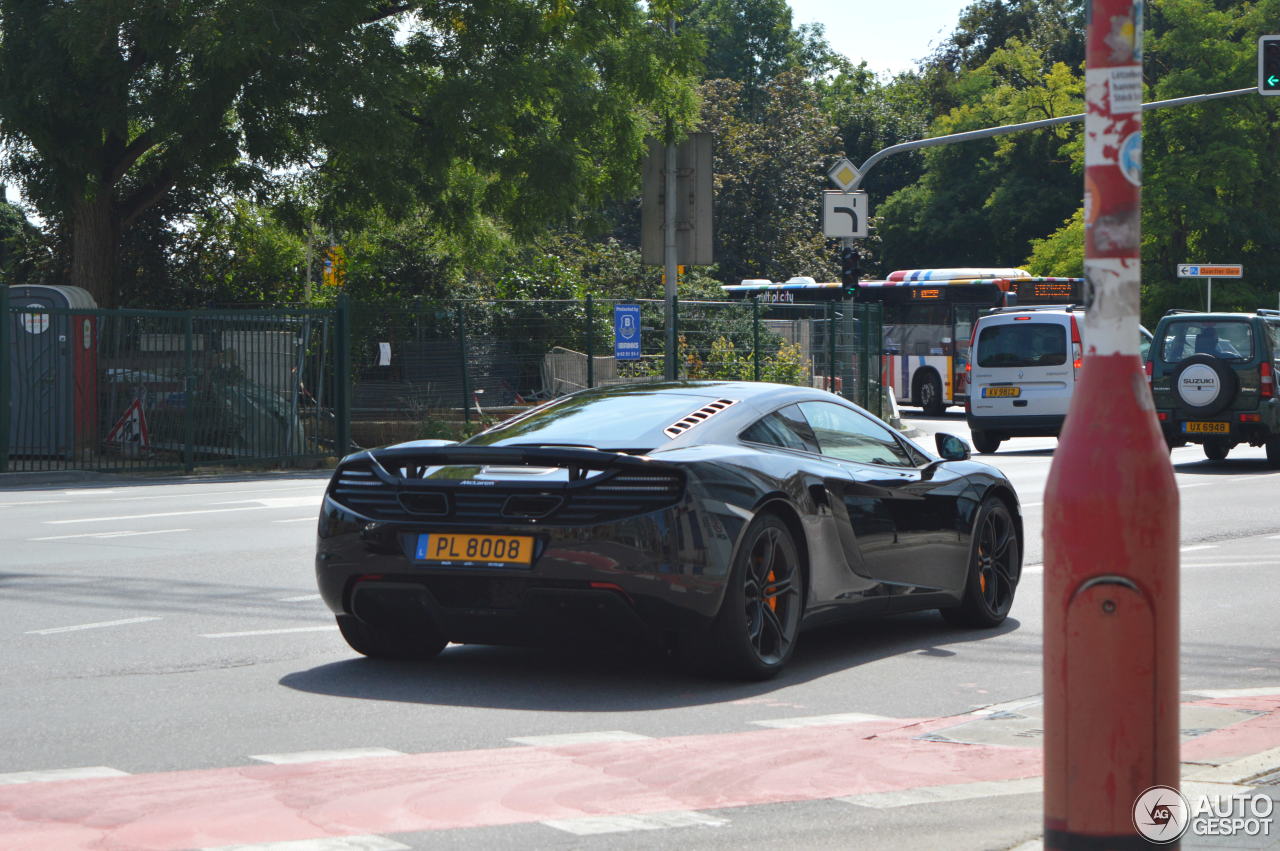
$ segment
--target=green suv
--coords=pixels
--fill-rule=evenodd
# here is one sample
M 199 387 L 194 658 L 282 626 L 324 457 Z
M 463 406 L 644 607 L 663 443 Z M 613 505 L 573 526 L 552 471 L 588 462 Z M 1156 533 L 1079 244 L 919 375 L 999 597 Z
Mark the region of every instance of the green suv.
M 1199 442 L 1209 460 L 1222 460 L 1235 445 L 1265 446 L 1269 465 L 1280 469 L 1280 402 L 1275 381 L 1280 370 L 1280 310 L 1259 310 L 1255 313 L 1205 313 L 1174 310 L 1162 317 L 1156 328 L 1146 366 L 1161 427 L 1170 447 Z

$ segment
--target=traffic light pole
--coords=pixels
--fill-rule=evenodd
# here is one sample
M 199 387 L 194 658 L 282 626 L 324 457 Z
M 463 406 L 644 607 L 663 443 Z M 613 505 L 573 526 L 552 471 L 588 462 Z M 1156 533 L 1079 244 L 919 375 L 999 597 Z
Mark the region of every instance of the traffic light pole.
M 1175 811 L 1173 824 L 1161 824 L 1138 803 L 1153 786 L 1176 788 L 1179 780 L 1178 673 L 1179 501 L 1172 470 L 1137 351 L 1139 336 L 1142 29 L 1141 0 L 1088 0 L 1084 208 L 1088 335 L 1082 371 L 1053 460 L 1044 498 L 1045 849 L 1144 848 L 1147 838 L 1175 844 L 1189 814 Z

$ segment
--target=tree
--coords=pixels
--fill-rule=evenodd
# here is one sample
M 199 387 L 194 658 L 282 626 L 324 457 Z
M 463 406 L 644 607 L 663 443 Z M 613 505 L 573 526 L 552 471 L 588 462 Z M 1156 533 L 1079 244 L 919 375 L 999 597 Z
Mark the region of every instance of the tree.
M 696 44 L 676 42 L 673 59 L 656 60 L 658 39 L 633 1 L 499 0 L 484 3 L 400 2 L 393 0 L 313 0 L 133 3 L 122 0 L 69 4 L 45 0 L 0 0 L 0 127 L 4 131 L 5 168 L 69 249 L 69 277 L 106 305 L 116 302 L 122 236 L 150 209 L 174 192 L 255 198 L 300 172 L 320 175 L 324 215 L 338 221 L 356 205 L 406 209 L 415 203 L 427 203 L 443 222 L 477 213 L 457 206 L 459 184 L 466 199 L 479 198 L 480 212 L 506 217 L 515 231 L 530 232 L 581 203 L 634 183 L 640 146 L 651 120 L 644 105 L 660 104 L 667 113 L 693 109 L 685 80 L 696 56 Z
M 1009 265 L 1021 262 L 1029 253 L 1031 241 L 1053 232 L 1080 205 L 1080 180 L 1073 170 L 1081 132 L 1078 125 L 1060 125 L 1053 128 L 930 148 L 925 153 L 926 172 L 920 180 L 895 194 L 881 207 L 883 251 L 888 268 Z M 1042 58 L 1035 49 L 1013 38 L 978 69 L 963 76 L 958 85 L 966 91 L 965 103 L 936 121 L 929 135 L 936 136 L 1082 112 L 1083 81 L 1060 62 L 1042 75 Z
M 723 79 L 704 84 L 704 128 L 715 134 L 716 255 L 722 280 L 763 277 L 782 279 L 795 275 L 811 275 L 821 280 L 832 280 L 835 273 L 831 252 L 826 251 L 820 228 L 820 204 L 827 162 L 840 148 L 833 126 L 818 107 L 816 94 L 797 69 L 777 77 L 764 91 L 765 98 L 758 119 L 741 118 L 739 109 L 743 86 Z

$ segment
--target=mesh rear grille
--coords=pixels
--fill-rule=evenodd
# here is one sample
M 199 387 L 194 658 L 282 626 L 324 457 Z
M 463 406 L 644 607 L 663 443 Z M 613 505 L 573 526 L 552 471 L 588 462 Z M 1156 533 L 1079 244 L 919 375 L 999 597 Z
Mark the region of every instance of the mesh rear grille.
M 596 476 L 590 480 L 573 482 L 563 488 L 531 488 L 524 482 L 497 481 L 491 487 L 462 487 L 452 484 L 435 489 L 419 486 L 399 487 L 381 480 L 366 461 L 339 470 L 329 493 L 334 501 L 370 519 L 385 521 L 415 521 L 429 517 L 454 522 L 522 523 L 535 521 L 544 525 L 588 525 L 623 519 L 668 507 L 679 501 L 683 492 L 683 477 L 678 471 L 625 469 Z
M 736 400 L 721 399 L 711 403 L 688 415 L 664 429 L 664 434 L 668 437 L 674 439 L 690 429 L 730 406 L 735 404 Z

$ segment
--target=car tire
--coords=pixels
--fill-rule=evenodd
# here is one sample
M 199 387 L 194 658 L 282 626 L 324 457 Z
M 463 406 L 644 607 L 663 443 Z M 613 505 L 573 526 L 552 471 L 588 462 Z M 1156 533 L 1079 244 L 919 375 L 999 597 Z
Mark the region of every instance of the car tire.
M 1021 571 L 1021 554 L 1013 517 L 1003 500 L 990 496 L 981 505 L 975 522 L 965 586 L 960 603 L 956 606 L 940 610 L 942 615 L 950 625 L 976 628 L 989 628 L 997 626 L 1005 620 L 1012 605 Z
M 926 416 L 939 416 L 944 413 L 947 407 L 943 398 L 943 391 L 940 379 L 934 372 L 928 372 L 917 382 L 916 400 Z
M 1268 438 L 1266 442 L 1266 457 L 1268 466 L 1273 469 L 1280 469 L 1280 435 L 1275 435 Z
M 998 433 L 982 430 L 972 430 L 971 435 L 974 447 L 979 453 L 986 454 L 992 454 L 996 453 L 1003 440 Z
M 759 514 L 749 525 L 733 563 L 725 596 L 707 641 L 698 643 L 704 651 L 693 660 L 696 668 L 717 677 L 758 681 L 774 677 L 792 656 L 799 635 L 804 603 L 804 577 L 798 549 L 788 527 L 775 513 Z
M 424 631 L 413 634 L 405 634 L 368 623 L 350 615 L 336 615 L 337 624 L 343 637 L 352 649 L 365 656 L 378 659 L 409 660 L 426 660 L 438 656 L 447 645 L 447 640 L 431 632 Z
M 1237 395 L 1239 383 L 1236 373 L 1222 358 L 1206 354 L 1197 354 L 1183 360 L 1171 374 L 1171 386 L 1181 412 L 1188 417 L 1213 416 L 1229 407 Z M 1219 391 L 1213 400 L 1203 405 L 1193 405 L 1181 393 L 1183 373 L 1195 367 L 1207 368 L 1215 374 L 1219 383 Z
M 1219 439 L 1208 439 L 1203 444 L 1203 450 L 1206 458 L 1212 461 L 1222 461 L 1226 458 L 1231 448 L 1231 444 L 1225 440 Z

